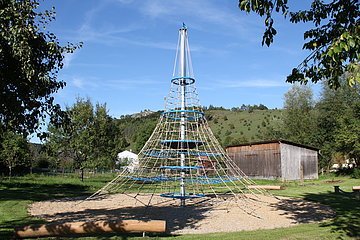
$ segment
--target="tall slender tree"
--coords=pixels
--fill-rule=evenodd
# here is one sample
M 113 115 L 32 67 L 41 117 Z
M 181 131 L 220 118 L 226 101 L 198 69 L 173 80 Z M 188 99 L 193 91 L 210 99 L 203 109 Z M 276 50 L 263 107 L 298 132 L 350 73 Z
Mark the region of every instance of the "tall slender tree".
M 119 135 L 117 127 L 114 120 L 108 115 L 106 104 L 101 104 L 97 103 L 95 107 L 93 131 L 94 133 L 93 154 L 91 164 L 93 168 L 102 168 L 111 169 L 114 167 L 118 150 L 118 144 L 116 143 L 117 135 Z
M 95 140 L 94 137 L 94 131 L 93 127 L 94 121 L 94 111 L 93 106 L 90 99 L 82 100 L 84 99 L 77 99 L 76 103 L 70 108 L 67 111 L 71 121 L 68 129 L 70 137 L 69 141 L 70 143 L 70 148 L 73 154 L 76 166 L 77 169 L 78 167 L 81 171 L 81 176 L 82 182 L 84 175 L 84 169 L 93 152 L 92 146 Z
M 285 95 L 284 107 L 283 120 L 283 137 L 289 140 L 304 144 L 308 144 L 313 145 L 314 134 L 313 134 L 316 128 L 316 124 L 314 107 L 315 103 L 313 99 L 313 93 L 310 87 L 296 84 L 291 87 L 291 88 Z

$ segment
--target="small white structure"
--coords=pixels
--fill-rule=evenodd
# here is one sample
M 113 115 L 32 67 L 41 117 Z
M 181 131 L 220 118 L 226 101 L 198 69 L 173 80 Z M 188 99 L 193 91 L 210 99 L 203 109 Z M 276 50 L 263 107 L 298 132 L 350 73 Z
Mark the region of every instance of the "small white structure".
M 134 168 L 135 169 L 139 166 L 139 162 L 138 155 L 130 151 L 126 150 L 118 154 L 117 157 L 116 165 L 124 165 L 127 169 L 130 172 L 134 172 Z
M 355 160 L 346 159 L 346 160 L 341 163 L 337 163 L 333 164 L 331 168 L 330 167 L 330 172 L 335 172 L 339 170 L 339 169 L 346 168 L 352 168 L 356 167 L 356 165 Z

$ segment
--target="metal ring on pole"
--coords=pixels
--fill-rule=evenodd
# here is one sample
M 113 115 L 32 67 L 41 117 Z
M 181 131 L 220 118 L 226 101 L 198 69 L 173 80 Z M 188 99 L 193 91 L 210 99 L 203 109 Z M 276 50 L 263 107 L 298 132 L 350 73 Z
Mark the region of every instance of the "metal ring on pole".
M 180 171 L 187 170 L 194 170 L 201 169 L 201 167 L 199 166 L 161 166 L 160 169 L 164 169 L 177 170 L 182 170 Z
M 189 193 L 185 195 L 181 195 L 181 193 L 173 193 L 169 192 L 171 193 L 166 193 L 160 194 L 161 197 L 177 199 L 186 199 L 199 198 L 206 197 L 206 195 L 204 194 L 197 194 Z
M 171 82 L 176 85 L 190 85 L 194 83 L 195 81 L 195 79 L 190 77 L 176 77 L 172 79 Z M 184 83 L 180 83 L 183 81 L 184 81 Z
M 175 149 L 187 149 L 187 148 L 191 149 L 195 148 L 204 144 L 204 142 L 196 140 L 192 140 L 186 139 L 182 140 L 181 139 L 177 140 L 161 140 L 160 142 L 161 144 L 169 147 Z
M 169 110 L 162 113 L 163 116 L 169 119 L 176 120 L 181 120 L 181 117 L 185 117 L 188 121 L 198 121 L 204 118 L 204 112 L 202 112 L 198 110 Z
M 161 150 L 145 150 L 143 153 L 144 155 L 148 157 L 161 158 L 174 158 L 178 157 L 182 153 L 188 156 L 196 156 L 203 157 L 201 156 L 212 157 L 222 156 L 222 153 L 216 153 L 200 151 L 177 150 L 170 149 L 165 149 Z

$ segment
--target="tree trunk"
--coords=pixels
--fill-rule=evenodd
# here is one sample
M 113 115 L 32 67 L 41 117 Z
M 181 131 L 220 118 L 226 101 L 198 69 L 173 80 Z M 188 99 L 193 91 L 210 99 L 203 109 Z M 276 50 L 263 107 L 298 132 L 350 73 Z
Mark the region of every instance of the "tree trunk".
M 81 222 L 55 223 L 44 224 L 38 225 L 31 225 L 23 227 L 15 227 L 15 239 L 24 238 L 54 237 L 64 236 L 67 237 L 73 237 L 78 236 L 82 234 L 89 235 L 102 235 L 105 233 L 124 233 L 147 232 L 162 233 L 166 231 L 166 221 L 160 220 L 150 220 L 145 221 L 135 220 L 125 220 L 109 221 L 103 220 L 105 221 Z
M 12 173 L 12 168 L 13 167 L 9 166 L 9 181 L 11 179 Z
M 84 179 L 84 170 L 85 169 L 81 168 L 81 179 L 82 183 Z

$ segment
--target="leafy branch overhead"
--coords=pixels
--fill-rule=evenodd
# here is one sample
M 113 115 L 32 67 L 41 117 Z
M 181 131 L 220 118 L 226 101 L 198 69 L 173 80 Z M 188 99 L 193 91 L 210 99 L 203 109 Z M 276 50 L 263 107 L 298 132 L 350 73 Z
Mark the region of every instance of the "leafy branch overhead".
M 254 12 L 261 16 L 265 16 L 265 31 L 263 37 L 262 44 L 271 45 L 277 32 L 274 26 L 274 13 L 282 14 L 286 19 L 288 16 L 291 23 L 307 22 L 312 22 L 315 27 L 304 32 L 304 42 L 303 49 L 311 51 L 310 55 L 301 62 L 298 67 L 294 68 L 286 81 L 291 83 L 298 82 L 306 84 L 309 80 L 315 83 L 326 79 L 328 84 L 332 88 L 336 88 L 340 87 L 339 77 L 346 72 L 349 72 L 348 85 L 353 86 L 356 82 L 360 83 L 360 64 L 359 60 L 360 54 L 360 2 L 357 0 L 334 0 L 326 2 L 319 0 L 313 0 L 309 9 L 293 12 L 289 10 L 289 5 L 287 0 L 239 0 L 239 8 L 247 13 Z
M 66 83 L 57 79 L 57 75 L 59 71 L 63 66 L 64 55 L 72 52 L 81 45 L 74 45 L 70 43 L 64 46 L 61 46 L 56 36 L 52 33 L 46 30 L 47 24 L 55 19 L 55 14 L 54 9 L 41 12 L 36 11 L 39 5 L 39 0 L 26 0 L 22 1 L 14 0 L 9 0 L 5 1 L 0 1 L 0 97 L 1 101 L 0 114 L 0 122 L 2 127 L 25 134 L 33 133 L 39 126 L 39 122 L 43 122 L 48 114 L 53 122 L 57 122 L 62 116 L 62 112 L 59 105 L 55 104 L 53 94 L 66 85 Z

